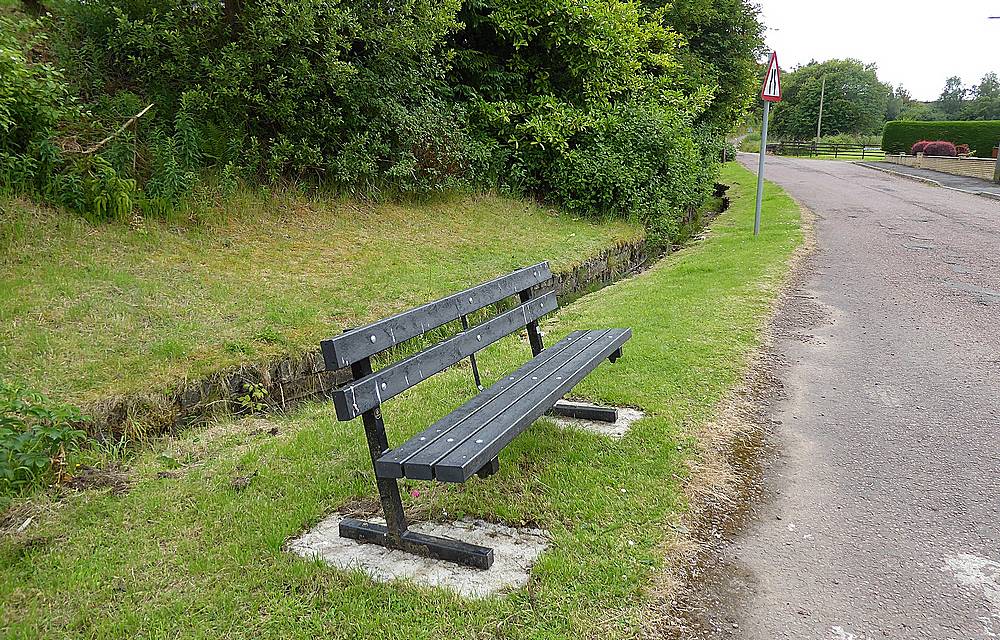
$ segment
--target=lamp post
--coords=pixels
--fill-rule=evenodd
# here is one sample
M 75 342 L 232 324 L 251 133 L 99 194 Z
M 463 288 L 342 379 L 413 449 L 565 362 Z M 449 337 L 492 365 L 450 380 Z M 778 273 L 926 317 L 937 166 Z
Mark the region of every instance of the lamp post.
M 1000 184 L 1000 152 L 998 152 L 997 162 L 996 162 L 993 181 Z M 998 149 L 1000 149 L 1000 144 L 998 144 Z
M 821 134 L 821 130 L 823 111 L 825 95 L 825 74 L 822 78 L 821 94 L 819 106 L 819 111 L 817 127 L 816 140 L 817 146 L 820 142 Z
M 997 162 L 995 167 L 993 181 L 1000 184 L 1000 152 L 998 152 Z M 987 19 L 992 20 L 1000 20 L 1000 16 L 988 16 Z M 1000 143 L 998 143 L 998 149 L 1000 149 Z

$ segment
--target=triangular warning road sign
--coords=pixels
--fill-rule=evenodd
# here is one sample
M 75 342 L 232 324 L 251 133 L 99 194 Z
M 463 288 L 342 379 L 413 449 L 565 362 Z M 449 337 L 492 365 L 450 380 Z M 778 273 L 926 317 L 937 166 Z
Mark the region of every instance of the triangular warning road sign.
M 767 71 L 761 92 L 761 99 L 770 102 L 781 102 L 781 92 L 780 73 L 777 59 L 776 52 L 772 52 Z

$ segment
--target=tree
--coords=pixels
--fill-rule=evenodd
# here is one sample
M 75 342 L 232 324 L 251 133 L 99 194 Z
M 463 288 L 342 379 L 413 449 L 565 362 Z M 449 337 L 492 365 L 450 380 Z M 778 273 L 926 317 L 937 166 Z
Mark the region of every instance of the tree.
M 972 92 L 975 99 L 985 98 L 992 99 L 1000 97 L 1000 78 L 996 72 L 992 72 L 985 74 L 979 85 L 974 86 Z
M 888 99 L 885 118 L 888 121 L 899 119 L 902 112 L 914 102 L 911 95 L 901 83 L 899 86 L 892 90 Z
M 683 36 L 688 44 L 677 53 L 688 82 L 693 89 L 706 85 L 716 85 L 714 99 L 703 116 L 703 120 L 731 128 L 754 102 L 760 80 L 757 59 L 764 54 L 763 30 L 758 7 L 744 0 L 644 0 L 642 5 L 654 11 L 664 11 L 665 22 Z
M 238 23 L 239 16 L 242 10 L 243 0 L 224 0 L 224 14 L 229 27 L 232 31 L 236 30 Z
M 1000 77 L 995 73 L 991 72 L 986 74 L 979 83 L 972 88 L 971 93 L 972 99 L 965 101 L 958 116 L 963 120 L 989 120 L 1000 119 Z
M 936 106 L 937 102 L 927 102 L 913 101 L 912 103 L 905 105 L 899 115 L 898 120 L 921 121 L 936 121 L 947 120 L 948 116 Z
M 773 112 L 772 130 L 778 137 L 804 139 L 815 135 L 818 116 L 822 81 L 826 78 L 826 87 L 823 116 L 823 134 L 867 134 L 879 132 L 883 124 L 892 90 L 890 86 L 878 80 L 875 65 L 852 59 L 834 59 L 820 63 L 814 61 L 786 73 L 782 78 L 783 101 L 777 104 Z
M 949 119 L 953 119 L 957 118 L 968 93 L 968 89 L 963 86 L 961 78 L 957 76 L 947 78 L 945 86 L 938 100 L 938 106 L 946 115 Z

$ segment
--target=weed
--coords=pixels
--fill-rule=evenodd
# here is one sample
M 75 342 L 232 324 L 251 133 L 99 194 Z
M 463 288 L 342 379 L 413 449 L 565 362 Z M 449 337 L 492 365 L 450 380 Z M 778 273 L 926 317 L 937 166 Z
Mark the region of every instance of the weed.
M 263 412 L 268 406 L 267 401 L 268 392 L 265 385 L 252 382 L 244 382 L 244 393 L 236 398 L 236 402 L 241 412 L 258 413 Z
M 0 380 L 0 493 L 9 495 L 19 493 L 46 480 L 53 470 L 65 472 L 67 452 L 74 450 L 87 439 L 85 432 L 77 427 L 84 422 L 84 417 L 76 408 L 69 405 L 53 403 L 42 395 Z

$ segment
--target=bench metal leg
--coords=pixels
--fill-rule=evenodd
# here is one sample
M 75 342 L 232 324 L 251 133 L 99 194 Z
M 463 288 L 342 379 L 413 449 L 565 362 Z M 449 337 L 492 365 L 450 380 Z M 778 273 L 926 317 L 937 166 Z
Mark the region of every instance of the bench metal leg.
M 400 538 L 393 538 L 385 526 L 348 518 L 340 521 L 340 536 L 393 549 L 397 549 L 413 554 L 452 562 L 480 569 L 488 569 L 492 565 L 494 557 L 492 549 L 455 540 L 427 535 L 411 531 L 405 531 Z
M 485 478 L 499 472 L 499 462 L 498 457 L 495 457 L 477 471 L 477 475 L 481 478 Z
M 618 409 L 611 407 L 606 407 L 584 403 L 580 403 L 560 400 L 547 412 L 550 415 L 612 423 L 617 422 L 618 416 Z
M 459 541 L 422 534 L 408 530 L 398 485 L 396 478 L 381 478 L 376 475 L 376 482 L 387 525 L 381 525 L 348 518 L 341 521 L 339 528 L 339 536 L 432 558 L 444 560 L 481 569 L 488 569 L 493 563 L 493 549 Z M 376 460 L 389 448 L 380 406 L 363 413 L 362 418 L 370 455 L 374 470 Z M 372 373 L 370 358 L 352 364 L 352 372 L 356 380 Z

